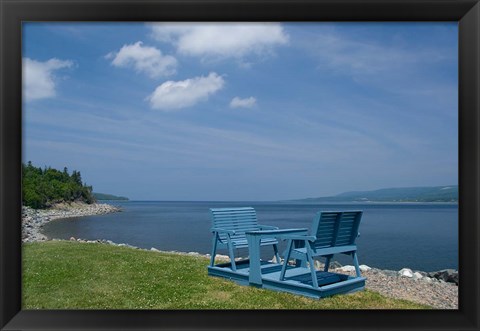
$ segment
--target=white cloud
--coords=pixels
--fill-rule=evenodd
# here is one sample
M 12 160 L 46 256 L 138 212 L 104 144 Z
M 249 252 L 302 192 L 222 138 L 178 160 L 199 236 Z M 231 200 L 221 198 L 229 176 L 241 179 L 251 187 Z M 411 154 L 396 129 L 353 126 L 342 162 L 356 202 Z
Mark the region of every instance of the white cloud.
M 167 55 L 163 55 L 161 51 L 155 47 L 143 46 L 143 42 L 139 41 L 129 45 L 125 45 L 117 52 L 111 52 L 105 56 L 109 59 L 113 58 L 112 65 L 119 67 L 133 67 L 138 72 L 144 73 L 153 78 L 171 75 L 176 72 L 177 61 L 173 56 Z
M 44 62 L 33 60 L 29 58 L 23 58 L 22 64 L 23 68 L 23 97 L 25 101 L 54 97 L 56 94 L 56 83 L 54 73 L 55 70 L 71 67 L 73 66 L 73 62 L 69 60 L 65 61 L 54 58 Z
M 206 57 L 228 58 L 226 57 L 240 58 L 252 54 L 261 54 L 270 52 L 273 47 L 277 45 L 283 45 L 288 43 L 288 36 L 284 31 L 281 25 L 277 23 L 170 23 L 156 23 L 150 25 L 152 32 L 152 36 L 159 41 L 172 43 L 176 46 L 178 53 L 186 55 Z
M 158 86 L 155 90 L 147 99 L 150 102 L 151 108 L 167 111 L 171 110 L 175 110 L 192 106 L 199 102 L 207 100 L 211 95 L 222 89 L 225 83 L 224 78 L 213 72 L 206 77 L 202 76 L 180 81 L 168 81 Z
M 230 107 L 233 108 L 252 108 L 256 103 L 256 99 L 253 97 L 245 98 L 243 99 L 238 97 L 234 97 L 231 101 L 230 103 Z

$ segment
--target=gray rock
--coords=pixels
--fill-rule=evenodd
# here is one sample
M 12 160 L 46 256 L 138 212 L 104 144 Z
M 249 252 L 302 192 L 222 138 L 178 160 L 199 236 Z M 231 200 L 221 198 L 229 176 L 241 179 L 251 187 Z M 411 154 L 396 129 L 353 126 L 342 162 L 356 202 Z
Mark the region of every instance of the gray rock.
M 431 272 L 429 273 L 429 277 L 434 278 L 440 281 L 458 284 L 459 282 L 459 278 L 458 271 L 453 269 L 445 269 L 439 271 Z

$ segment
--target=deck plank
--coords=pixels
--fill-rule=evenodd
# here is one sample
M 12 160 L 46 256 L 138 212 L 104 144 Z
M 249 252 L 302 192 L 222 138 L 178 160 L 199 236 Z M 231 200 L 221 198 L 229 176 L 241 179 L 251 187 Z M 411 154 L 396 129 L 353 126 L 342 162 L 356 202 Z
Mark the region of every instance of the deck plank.
M 355 277 L 331 272 L 317 271 L 316 274 L 319 285 L 318 289 L 313 287 L 309 268 L 289 266 L 286 279 L 282 281 L 279 280 L 281 269 L 281 265 L 266 261 L 261 261 L 262 283 L 261 287 L 272 290 L 292 293 L 318 299 L 337 294 L 355 292 L 364 289 L 365 281 L 365 277 Z M 241 285 L 249 285 L 248 279 L 249 275 L 249 261 L 245 260 L 238 263 L 236 272 L 232 271 L 229 263 L 221 264 L 208 268 L 209 275 L 215 276 L 232 280 Z

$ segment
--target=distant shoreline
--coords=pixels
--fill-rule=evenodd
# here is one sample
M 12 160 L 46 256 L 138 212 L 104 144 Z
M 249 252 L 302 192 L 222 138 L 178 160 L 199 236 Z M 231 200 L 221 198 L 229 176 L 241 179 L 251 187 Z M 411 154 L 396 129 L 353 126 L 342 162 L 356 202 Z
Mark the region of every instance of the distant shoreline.
M 320 201 L 298 200 L 283 200 L 277 202 L 288 203 L 306 203 L 313 204 L 311 203 L 322 204 L 458 204 L 458 201 L 376 201 L 372 200 L 364 201 L 356 201 L 358 200 L 348 201 L 339 200 L 331 201 Z

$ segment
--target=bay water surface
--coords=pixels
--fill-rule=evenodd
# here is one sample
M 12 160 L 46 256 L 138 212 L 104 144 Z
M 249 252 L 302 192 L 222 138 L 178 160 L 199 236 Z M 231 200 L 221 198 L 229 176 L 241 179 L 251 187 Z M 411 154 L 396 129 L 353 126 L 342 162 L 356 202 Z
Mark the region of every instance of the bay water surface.
M 288 202 L 178 202 L 156 201 L 116 201 L 108 203 L 121 207 L 123 211 L 119 213 L 56 220 L 44 225 L 43 233 L 50 238 L 68 239 L 72 237 L 90 240 L 105 239 L 118 243 L 124 243 L 147 249 L 154 247 L 160 250 L 189 252 L 210 253 L 212 242 L 210 213 L 208 208 L 231 207 L 254 207 L 260 224 L 273 225 L 282 228 L 309 228 L 317 211 L 340 210 L 363 210 L 363 217 L 359 229 L 361 236 L 357 239 L 359 262 L 376 268 L 397 270 L 406 267 L 417 270 L 432 271 L 449 268 L 458 269 L 458 205 L 447 203 L 353 203 L 349 204 L 333 203 L 323 204 Z M 271 247 L 262 247 L 262 258 L 270 258 L 274 255 Z M 350 259 L 345 256 L 336 259 L 343 264 L 352 264 Z M 239 255 L 248 256 L 248 250 L 238 250 Z M 281 248 L 285 248 L 285 243 L 281 242 Z M 218 253 L 227 255 L 226 250 Z

